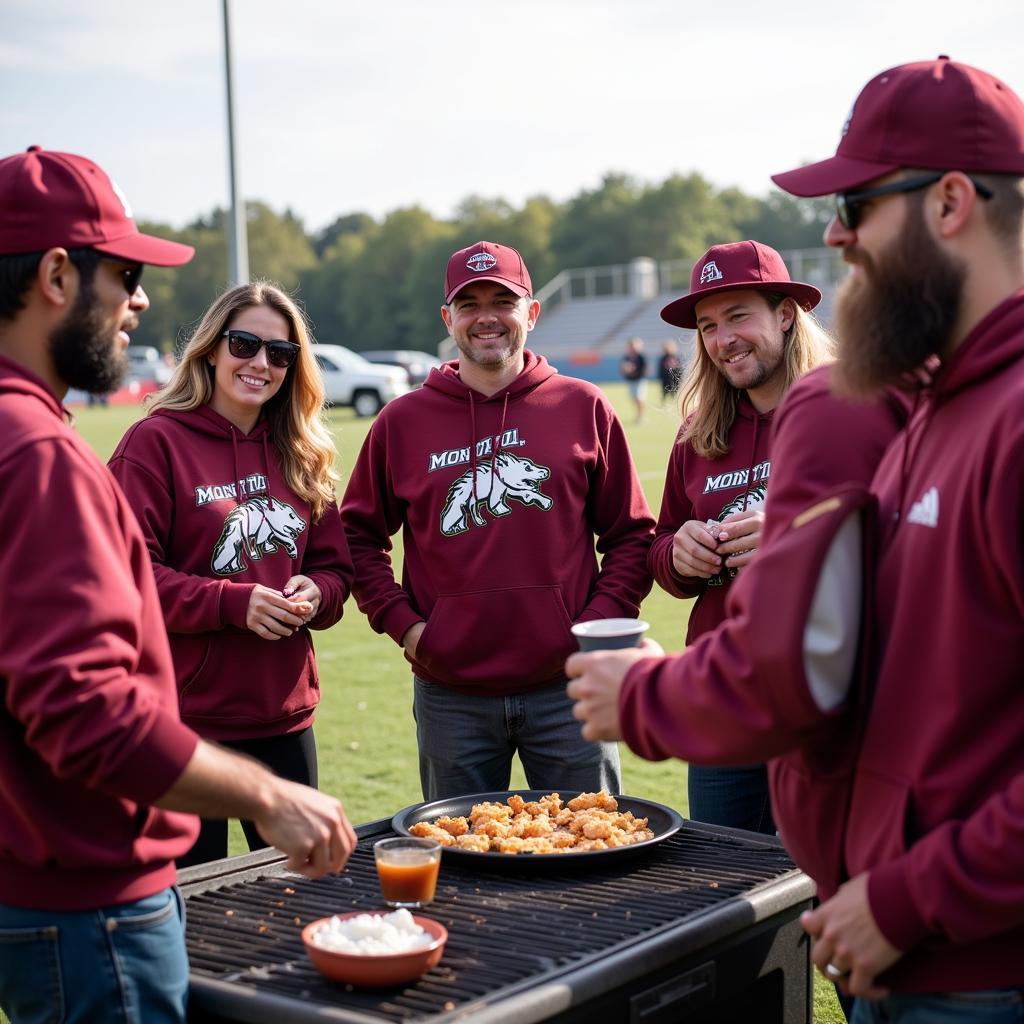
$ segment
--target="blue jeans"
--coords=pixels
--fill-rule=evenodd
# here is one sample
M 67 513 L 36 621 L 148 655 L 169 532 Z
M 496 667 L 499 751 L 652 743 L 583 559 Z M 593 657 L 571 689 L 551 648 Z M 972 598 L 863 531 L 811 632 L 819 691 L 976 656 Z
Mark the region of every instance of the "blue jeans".
M 875 1003 L 857 998 L 850 1024 L 1021 1024 L 1024 1020 L 1024 994 L 1019 990 L 1004 989 L 958 993 L 897 994 Z
M 613 743 L 592 743 L 582 739 L 580 722 L 572 716 L 573 701 L 566 695 L 564 683 L 525 693 L 506 696 L 466 696 L 414 677 L 413 715 L 416 721 L 421 783 L 424 799 L 433 800 L 475 793 L 502 791 L 509 788 L 513 755 L 518 752 L 530 788 L 548 791 L 621 791 L 619 748 Z
M 690 764 L 688 768 L 689 815 L 692 820 L 768 834 L 775 835 L 776 829 L 771 810 L 766 767 L 762 765 L 735 767 L 702 766 Z
M 14 1024 L 107 1024 L 184 1024 L 188 987 L 188 964 L 184 940 L 184 903 L 176 887 L 130 903 L 86 911 L 54 912 L 0 905 L 0 1006 Z

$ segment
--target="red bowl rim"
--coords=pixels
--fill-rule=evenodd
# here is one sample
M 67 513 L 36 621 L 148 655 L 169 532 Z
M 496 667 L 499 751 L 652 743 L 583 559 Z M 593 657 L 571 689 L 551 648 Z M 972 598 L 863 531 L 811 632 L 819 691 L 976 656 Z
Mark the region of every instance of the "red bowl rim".
M 358 910 L 349 912 L 334 914 L 315 920 L 304 926 L 302 930 L 302 939 L 305 945 L 319 954 L 337 957 L 356 962 L 365 962 L 371 960 L 387 962 L 409 957 L 428 954 L 446 943 L 448 938 L 448 932 L 444 925 L 429 918 L 413 915 L 414 922 L 430 934 L 434 934 L 432 929 L 439 929 L 440 933 L 427 945 L 390 954 L 378 953 L 359 954 L 325 948 L 316 943 L 312 938 L 312 932 L 318 927 L 327 923 L 333 918 L 344 920 L 363 915 L 382 916 L 395 912 L 391 910 Z

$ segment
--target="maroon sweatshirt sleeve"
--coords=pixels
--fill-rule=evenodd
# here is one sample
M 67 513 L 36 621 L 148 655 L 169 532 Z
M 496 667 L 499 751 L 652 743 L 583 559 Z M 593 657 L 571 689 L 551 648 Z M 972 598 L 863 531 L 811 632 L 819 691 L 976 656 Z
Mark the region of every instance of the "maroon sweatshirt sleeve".
M 338 622 L 342 616 L 344 603 L 351 591 L 354 573 L 353 565 L 338 507 L 332 500 L 319 520 L 311 524 L 302 564 L 302 571 L 314 581 L 320 590 L 321 598 L 318 614 L 308 623 L 311 629 L 326 629 Z
M 229 625 L 244 628 L 253 585 L 179 572 L 167 564 L 167 545 L 175 512 L 175 497 L 172 493 L 167 460 L 156 444 L 139 443 L 139 435 L 133 434 L 128 444 L 124 440 L 108 466 L 123 490 L 141 526 L 152 562 L 167 630 L 176 633 L 199 633 L 219 630 Z
M 648 565 L 654 579 L 667 592 L 678 598 L 690 598 L 699 596 L 708 581 L 699 577 L 684 577 L 677 572 L 673 564 L 672 550 L 675 534 L 684 523 L 695 518 L 694 508 L 685 490 L 685 474 L 684 469 L 685 445 L 680 443 L 678 435 L 670 453 L 660 511 L 648 557 Z
M 5 701 L 11 713 L 24 726 L 26 742 L 55 774 L 142 804 L 152 804 L 181 775 L 193 753 L 198 738 L 160 703 L 160 687 L 140 684 L 147 677 L 158 679 L 172 700 L 174 690 L 165 638 L 141 640 L 161 627 L 159 621 L 144 621 L 144 609 L 125 539 L 127 509 L 119 505 L 114 484 L 102 466 L 89 464 L 62 440 L 28 445 L 9 458 L 3 470 L 9 493 L 0 504 L 0 577 L 4 582 L 4 615 L 0 617 L 0 675 L 5 681 Z
M 371 627 L 378 633 L 387 633 L 399 645 L 406 631 L 424 618 L 415 608 L 406 592 L 396 582 L 389 552 L 392 547 L 391 538 L 403 525 L 403 512 L 390 484 L 386 444 L 382 435 L 385 429 L 385 417 L 378 417 L 365 440 L 352 472 L 342 503 L 341 514 L 355 571 L 353 592 L 360 610 L 366 615 Z
M 615 617 L 637 617 L 641 603 L 650 590 L 652 582 L 647 563 L 654 522 L 641 486 L 621 423 L 610 406 L 600 405 L 598 410 L 601 445 L 600 457 L 591 478 L 587 503 L 590 524 L 596 536 L 596 548 L 601 557 L 600 571 L 579 620 Z
M 831 395 L 826 371 L 818 371 L 796 384 L 774 423 L 772 482 L 767 495 L 763 544 L 757 556 L 732 584 L 726 607 L 727 617 L 716 630 L 703 635 L 681 655 L 641 661 L 628 674 L 620 694 L 620 714 L 624 740 L 638 755 L 654 760 L 674 756 L 702 764 L 768 760 L 828 729 L 834 716 L 820 711 L 807 689 L 803 658 L 803 639 L 812 578 L 821 563 L 792 530 L 793 517 L 823 495 L 847 484 L 854 492 L 866 489 L 882 454 L 903 423 L 906 405 L 886 399 L 870 404 L 856 404 Z M 811 565 L 802 570 L 800 559 L 808 554 Z M 779 578 L 793 581 L 782 588 Z M 831 439 L 823 446 L 817 438 Z

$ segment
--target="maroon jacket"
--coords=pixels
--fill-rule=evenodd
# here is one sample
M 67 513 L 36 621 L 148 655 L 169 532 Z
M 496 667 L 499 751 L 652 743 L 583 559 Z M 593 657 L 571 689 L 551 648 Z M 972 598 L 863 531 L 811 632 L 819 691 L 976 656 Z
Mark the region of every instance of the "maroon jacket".
M 341 507 L 356 570 L 355 596 L 373 628 L 399 642 L 412 624 L 426 620 L 413 669 L 420 678 L 469 694 L 504 694 L 527 691 L 564 680 L 564 661 L 577 647 L 569 628 L 574 622 L 603 617 L 635 617 L 652 583 L 645 567 L 653 524 L 620 422 L 601 390 L 589 383 L 559 375 L 543 358 L 527 352 L 524 370 L 507 388 L 488 398 L 464 385 L 453 362 L 431 372 L 423 388 L 389 403 L 372 426 L 354 468 Z M 404 544 L 403 584 L 396 583 L 389 554 L 392 535 L 401 530 Z
M 176 672 L 182 719 L 203 736 L 215 740 L 257 738 L 297 731 L 310 725 L 321 694 L 310 629 L 326 629 L 338 621 L 351 586 L 352 566 L 337 507 L 331 502 L 320 520 L 314 521 L 309 505 L 290 490 L 282 474 L 280 458 L 263 422 L 244 435 L 209 406 L 186 412 L 157 411 L 128 429 L 109 462 L 140 522 L 152 559 Z M 244 627 L 251 594 L 256 583 L 279 591 L 293 574 L 309 575 L 322 591 L 319 611 L 309 624 L 288 637 L 268 641 Z
M 980 321 L 938 374 L 900 441 L 884 458 L 872 488 L 878 495 L 883 532 L 875 601 L 877 686 L 856 775 L 845 848 L 849 873 L 870 872 L 869 897 L 873 914 L 887 939 L 909 953 L 884 977 L 887 984 L 912 990 L 1020 987 L 1024 980 L 1024 457 L 1024 291 L 1020 291 Z
M 193 816 L 157 810 L 153 805 L 183 773 L 199 740 L 178 718 L 173 672 L 150 562 L 138 524 L 118 487 L 88 446 L 63 422 L 61 406 L 40 378 L 0 356 L 0 676 L 0 903 L 46 910 L 81 910 L 136 900 L 160 891 L 175 881 L 174 859 L 190 849 L 199 825 Z
M 688 520 L 720 520 L 735 512 L 763 506 L 771 470 L 770 441 L 773 412 L 758 413 L 742 393 L 737 399 L 737 414 L 729 436 L 729 453 L 712 461 L 698 455 L 690 444 L 676 440 L 670 455 L 660 513 L 648 562 L 652 574 L 661 587 L 678 598 L 697 598 L 689 617 L 686 638 L 687 644 L 718 625 L 725 616 L 726 599 L 734 574 L 725 568 L 709 579 L 681 576 L 675 569 L 672 559 L 673 540 L 680 527 Z

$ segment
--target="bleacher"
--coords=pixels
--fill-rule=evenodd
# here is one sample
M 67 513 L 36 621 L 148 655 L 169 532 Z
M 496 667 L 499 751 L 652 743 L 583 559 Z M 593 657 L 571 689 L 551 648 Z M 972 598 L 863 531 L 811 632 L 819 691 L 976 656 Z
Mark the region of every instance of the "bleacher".
M 679 341 L 680 357 L 685 363 L 692 349 L 694 332 L 672 327 L 660 319 L 660 310 L 673 299 L 687 293 L 691 264 L 683 261 L 661 261 L 641 257 L 627 264 L 564 270 L 536 293 L 542 305 L 541 316 L 527 343 L 530 349 L 545 356 L 562 372 L 597 382 L 619 379 L 619 363 L 629 337 L 643 338 L 650 376 L 655 376 L 663 343 L 671 338 Z M 814 313 L 828 325 L 836 285 L 846 271 L 839 255 L 831 248 L 782 251 L 792 278 L 815 284 L 823 293 L 823 301 Z M 442 355 L 451 359 L 452 351 L 442 349 Z

